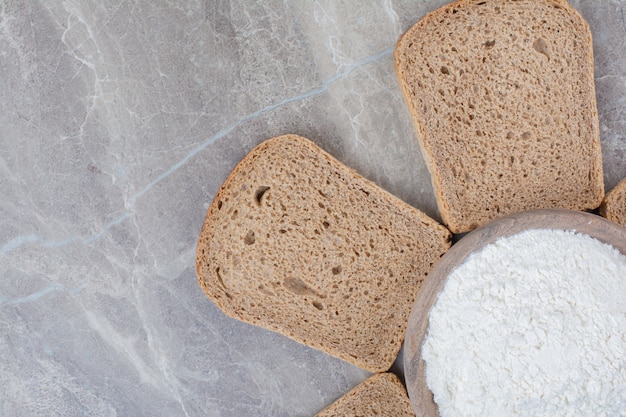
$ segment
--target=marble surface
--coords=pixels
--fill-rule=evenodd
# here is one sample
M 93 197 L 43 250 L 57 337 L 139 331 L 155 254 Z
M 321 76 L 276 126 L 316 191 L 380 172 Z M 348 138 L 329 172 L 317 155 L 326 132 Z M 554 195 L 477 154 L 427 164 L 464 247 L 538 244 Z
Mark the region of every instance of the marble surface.
M 232 168 L 252 147 L 267 138 L 288 132 L 306 136 L 377 184 L 437 219 L 433 189 L 393 72 L 392 49 L 399 35 L 426 13 L 447 1 L 392 0 L 352 1 L 138 1 L 53 0 L 0 2 L 0 371 L 0 416 L 308 416 L 316 413 L 368 376 L 367 372 L 272 333 L 226 318 L 201 292 L 194 273 L 196 240 L 212 197 Z M 589 22 L 594 38 L 596 83 L 607 190 L 626 175 L 626 0 L 577 0 L 571 2 Z

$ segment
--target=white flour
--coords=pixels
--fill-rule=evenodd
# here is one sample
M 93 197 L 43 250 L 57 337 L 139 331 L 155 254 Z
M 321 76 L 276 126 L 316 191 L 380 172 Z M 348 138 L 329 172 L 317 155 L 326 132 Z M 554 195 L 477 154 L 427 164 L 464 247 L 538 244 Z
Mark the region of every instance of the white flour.
M 442 417 L 477 416 L 574 416 L 607 417 L 626 416 L 626 257 L 610 246 L 583 234 L 551 230 L 531 230 L 497 241 L 471 256 L 452 273 L 430 314 L 428 334 L 422 349 L 427 371 L 427 384 L 433 393 Z

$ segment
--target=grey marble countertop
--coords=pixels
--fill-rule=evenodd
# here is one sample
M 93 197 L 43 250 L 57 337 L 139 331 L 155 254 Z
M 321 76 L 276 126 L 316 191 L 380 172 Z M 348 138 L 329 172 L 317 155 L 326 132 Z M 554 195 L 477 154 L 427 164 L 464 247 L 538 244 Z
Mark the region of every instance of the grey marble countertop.
M 410 204 L 438 219 L 433 192 L 393 70 L 392 49 L 399 35 L 429 11 L 447 1 L 379 0 L 358 3 L 346 1 L 123 1 L 54 0 L 35 2 L 0 2 L 0 392 L 0 416 L 312 416 L 368 376 L 367 372 L 273 333 L 227 318 L 202 294 L 195 276 L 195 245 L 207 209 L 215 193 L 234 165 L 257 143 L 285 132 L 307 136 L 346 164 Z M 577 0 L 571 2 L 589 22 L 594 37 L 595 73 L 607 191 L 626 175 L 626 0 Z

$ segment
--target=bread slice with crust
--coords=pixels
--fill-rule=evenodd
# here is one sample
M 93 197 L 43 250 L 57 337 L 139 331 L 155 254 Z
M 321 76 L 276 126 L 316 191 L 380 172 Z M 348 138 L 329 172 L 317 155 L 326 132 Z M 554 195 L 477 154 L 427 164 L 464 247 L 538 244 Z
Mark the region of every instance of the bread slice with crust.
M 587 23 L 565 0 L 459 0 L 430 13 L 401 36 L 395 48 L 395 70 L 430 172 L 442 220 L 453 233 L 466 232 L 505 214 L 539 208 L 596 209 L 600 204 L 604 194 L 599 128 L 594 85 L 592 39 Z
M 624 178 L 609 192 L 606 195 L 599 210 L 601 215 L 608 219 L 625 227 L 626 227 L 626 178 Z
M 415 413 L 413 410 L 405 389 L 397 376 L 392 373 L 380 373 L 370 377 L 321 412 L 315 417 L 372 417 L 376 416 L 381 417 L 415 417 Z
M 410 309 L 421 285 L 431 267 L 450 246 L 450 232 L 436 221 L 385 191 L 336 160 L 309 140 L 295 135 L 286 135 L 267 140 L 256 147 L 239 163 L 220 188 L 208 210 L 197 247 L 197 277 L 206 295 L 227 315 L 279 333 L 370 371 L 386 371 L 393 363 L 401 346 Z

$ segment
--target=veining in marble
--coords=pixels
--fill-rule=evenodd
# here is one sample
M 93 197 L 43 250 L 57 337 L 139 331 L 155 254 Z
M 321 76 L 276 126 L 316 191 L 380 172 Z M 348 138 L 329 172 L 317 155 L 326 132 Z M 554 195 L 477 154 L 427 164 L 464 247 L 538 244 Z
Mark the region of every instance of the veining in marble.
M 195 245 L 206 210 L 218 188 L 235 164 L 256 144 L 277 134 L 296 133 L 310 138 L 346 164 L 410 204 L 438 219 L 430 179 L 395 79 L 392 52 L 398 36 L 424 15 L 447 1 L 379 0 L 364 2 L 310 1 L 121 1 L 54 0 L 0 2 L 0 330 L 0 416 L 311 416 L 367 377 L 368 373 L 276 334 L 227 318 L 202 294 L 195 277 Z M 589 22 L 594 38 L 596 84 L 607 190 L 626 174 L 626 0 L 578 1 L 571 2 Z

